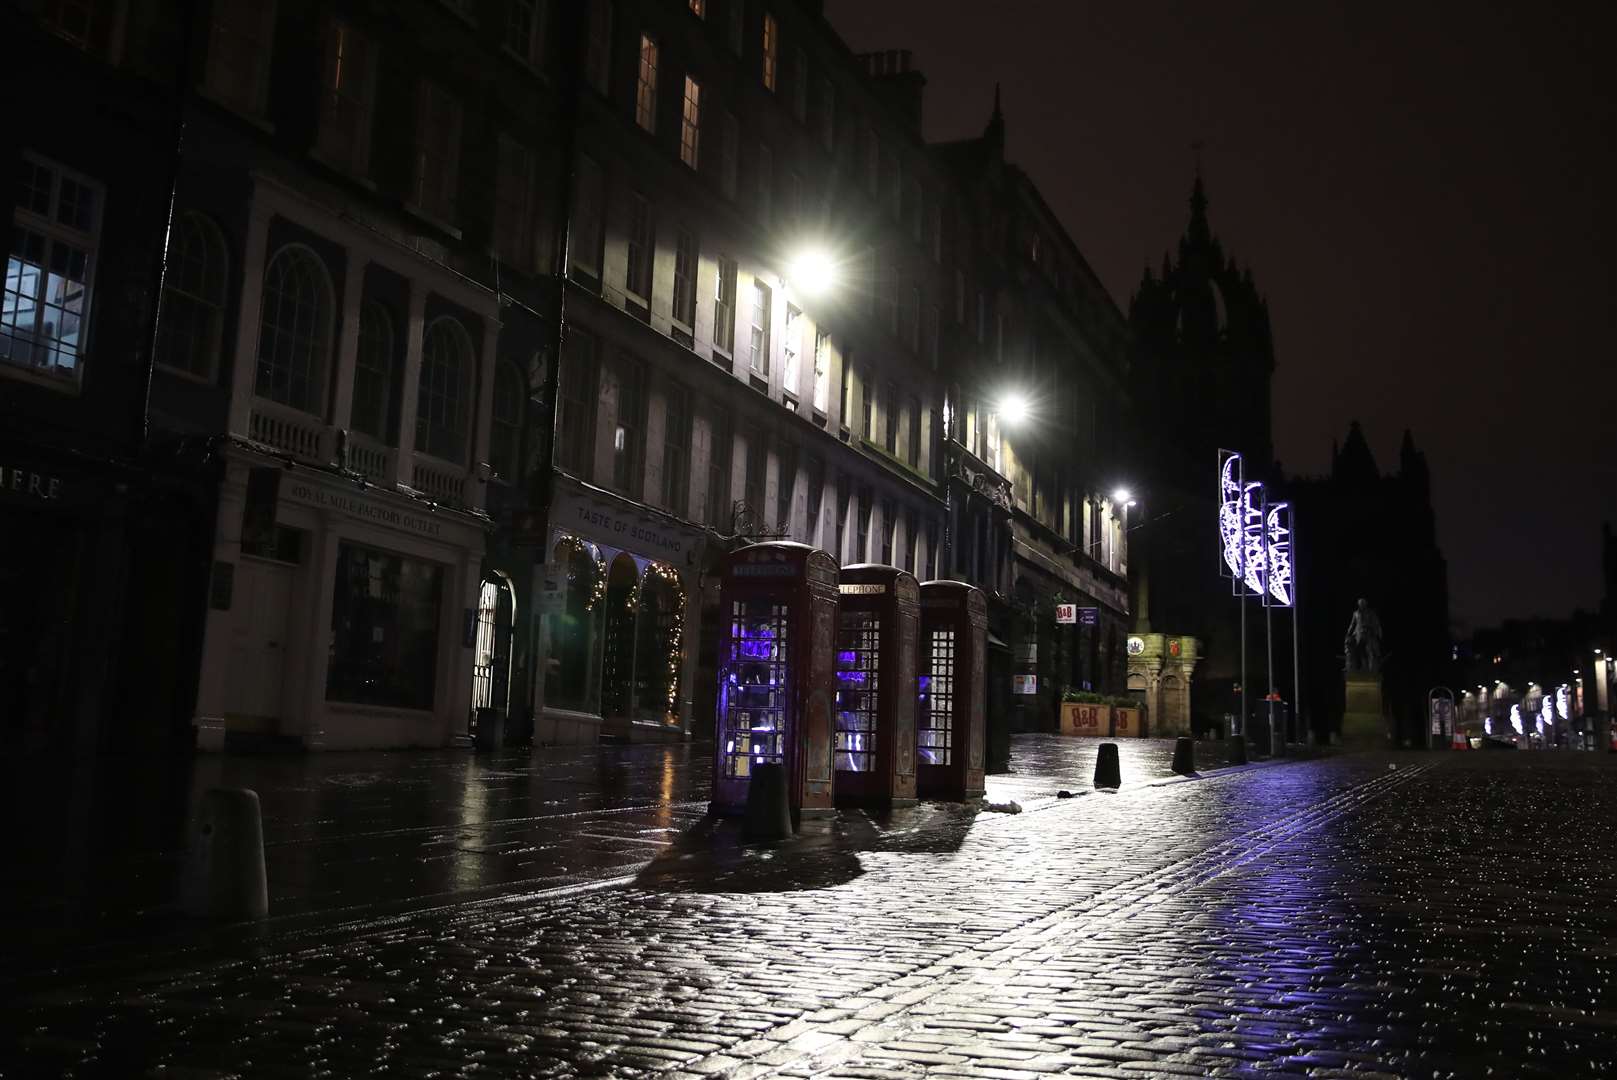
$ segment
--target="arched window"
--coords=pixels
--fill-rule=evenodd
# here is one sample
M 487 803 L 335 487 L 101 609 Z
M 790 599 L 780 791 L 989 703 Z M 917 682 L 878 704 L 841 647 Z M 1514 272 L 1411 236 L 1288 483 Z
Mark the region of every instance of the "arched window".
M 514 364 L 502 363 L 496 368 L 492 407 L 492 420 L 490 432 L 490 464 L 498 478 L 508 482 L 515 482 L 519 476 L 518 457 L 523 394 L 522 377 Z
M 443 460 L 463 464 L 465 459 L 466 427 L 466 404 L 473 361 L 471 340 L 463 325 L 453 317 L 443 316 L 434 320 L 425 331 L 419 385 L 416 428 L 416 449 Z
M 227 276 L 227 256 L 222 234 L 209 218 L 192 210 L 179 215 L 174 225 L 164 283 L 157 349 L 157 362 L 166 367 L 210 380 L 215 377 Z
M 390 443 L 393 437 L 391 420 L 393 376 L 395 355 L 393 321 L 387 309 L 382 303 L 372 300 L 364 303 L 361 309 L 353 393 L 351 425 L 355 430 Z
M 295 244 L 282 247 L 269 262 L 264 278 L 256 384 L 257 395 L 315 415 L 323 415 L 325 382 L 332 332 L 332 284 L 323 262 L 309 248 Z

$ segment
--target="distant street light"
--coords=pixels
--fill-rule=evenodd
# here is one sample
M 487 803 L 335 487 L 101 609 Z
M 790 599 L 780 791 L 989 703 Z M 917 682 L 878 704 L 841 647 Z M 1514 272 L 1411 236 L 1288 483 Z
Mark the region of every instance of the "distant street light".
M 835 263 L 823 249 L 811 248 L 798 253 L 788 266 L 788 282 L 806 296 L 819 296 L 835 285 L 837 276 Z
M 1026 420 L 1030 412 L 1030 406 L 1026 397 L 1017 391 L 1011 391 L 1004 394 L 998 402 L 997 412 L 1001 422 L 1013 425 L 1018 425 Z
M 1114 502 L 1128 507 L 1134 506 L 1135 502 L 1129 489 L 1121 487 L 1112 492 L 1112 498 Z

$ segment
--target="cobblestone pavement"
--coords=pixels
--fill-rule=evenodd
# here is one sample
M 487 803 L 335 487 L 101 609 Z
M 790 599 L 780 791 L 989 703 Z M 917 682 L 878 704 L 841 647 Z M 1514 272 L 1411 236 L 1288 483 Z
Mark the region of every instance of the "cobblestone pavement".
M 803 840 L 745 850 L 692 829 L 627 883 L 545 890 L 251 938 L 125 977 L 34 983 L 16 992 L 0 1023 L 12 1074 L 91 1076 L 513 1076 L 584 1075 L 921 1077 L 926 1076 L 1617 1076 L 1617 762 L 1593 753 L 1354 755 L 1257 768 L 1067 800 L 1037 799 L 1024 814 L 940 813 L 908 829 L 889 829 L 848 814 Z
M 272 914 L 284 916 L 345 911 L 357 914 L 381 905 L 416 905 L 517 886 L 564 887 L 635 873 L 700 822 L 710 794 L 711 744 L 520 748 L 489 755 L 464 750 L 201 756 L 186 774 L 153 773 L 142 763 L 115 762 L 112 775 L 78 784 L 87 796 L 74 802 L 75 786 L 54 775 L 14 778 L 44 788 L 17 799 L 16 818 L 28 820 L 11 863 L 21 886 L 0 896 L 0 962 L 15 962 L 20 952 L 91 936 L 149 934 L 154 927 L 184 930 L 173 910 L 183 869 L 188 819 L 202 792 L 212 786 L 251 787 L 261 798 Z M 1014 739 L 1011 772 L 989 778 L 989 799 L 1034 804 L 1054 798 L 1058 789 L 1088 790 L 1099 739 L 1020 734 Z M 1120 740 L 1125 784 L 1170 776 L 1171 740 Z M 903 830 L 927 825 L 937 809 L 926 806 L 898 814 L 883 826 Z M 1223 763 L 1219 743 L 1205 743 L 1200 757 L 1209 765 Z

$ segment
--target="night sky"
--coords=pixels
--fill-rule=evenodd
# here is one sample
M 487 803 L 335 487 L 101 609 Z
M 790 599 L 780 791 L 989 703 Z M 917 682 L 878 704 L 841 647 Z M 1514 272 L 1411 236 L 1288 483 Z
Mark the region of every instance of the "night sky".
M 825 13 L 856 52 L 907 47 L 928 79 L 925 135 L 933 141 L 976 135 L 989 115 L 995 81 L 1003 85 L 1008 157 L 1030 172 L 1120 306 L 1183 232 L 1198 140 L 1214 230 L 1269 297 L 1276 339 L 1275 420 L 1277 451 L 1288 473 L 1321 473 L 1352 419 L 1360 418 L 1382 470 L 1394 469 L 1405 426 L 1431 461 L 1440 542 L 1449 561 L 1452 616 L 1461 630 L 1515 616 L 1560 616 L 1600 602 L 1599 522 L 1617 519 L 1617 152 L 1617 106 L 1608 57 L 1617 29 L 1611 6 L 1265 3 L 1088 4 L 1001 0 L 990 6 L 922 0 L 828 0 Z

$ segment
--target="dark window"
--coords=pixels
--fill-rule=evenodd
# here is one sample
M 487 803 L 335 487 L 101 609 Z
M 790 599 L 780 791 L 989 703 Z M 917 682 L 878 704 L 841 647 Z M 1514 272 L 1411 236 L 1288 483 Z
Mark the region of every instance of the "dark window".
M 672 512 L 684 516 L 688 511 L 690 425 L 689 396 L 684 388 L 670 385 L 666 392 L 663 459 L 662 466 L 663 505 Z
M 332 617 L 327 696 L 329 700 L 427 710 L 434 708 L 443 569 L 438 565 L 342 541 L 339 545 Z
M 635 497 L 639 497 L 644 419 L 643 374 L 638 362 L 624 356 L 618 366 L 618 392 L 616 426 L 613 437 L 613 484 L 620 491 Z

